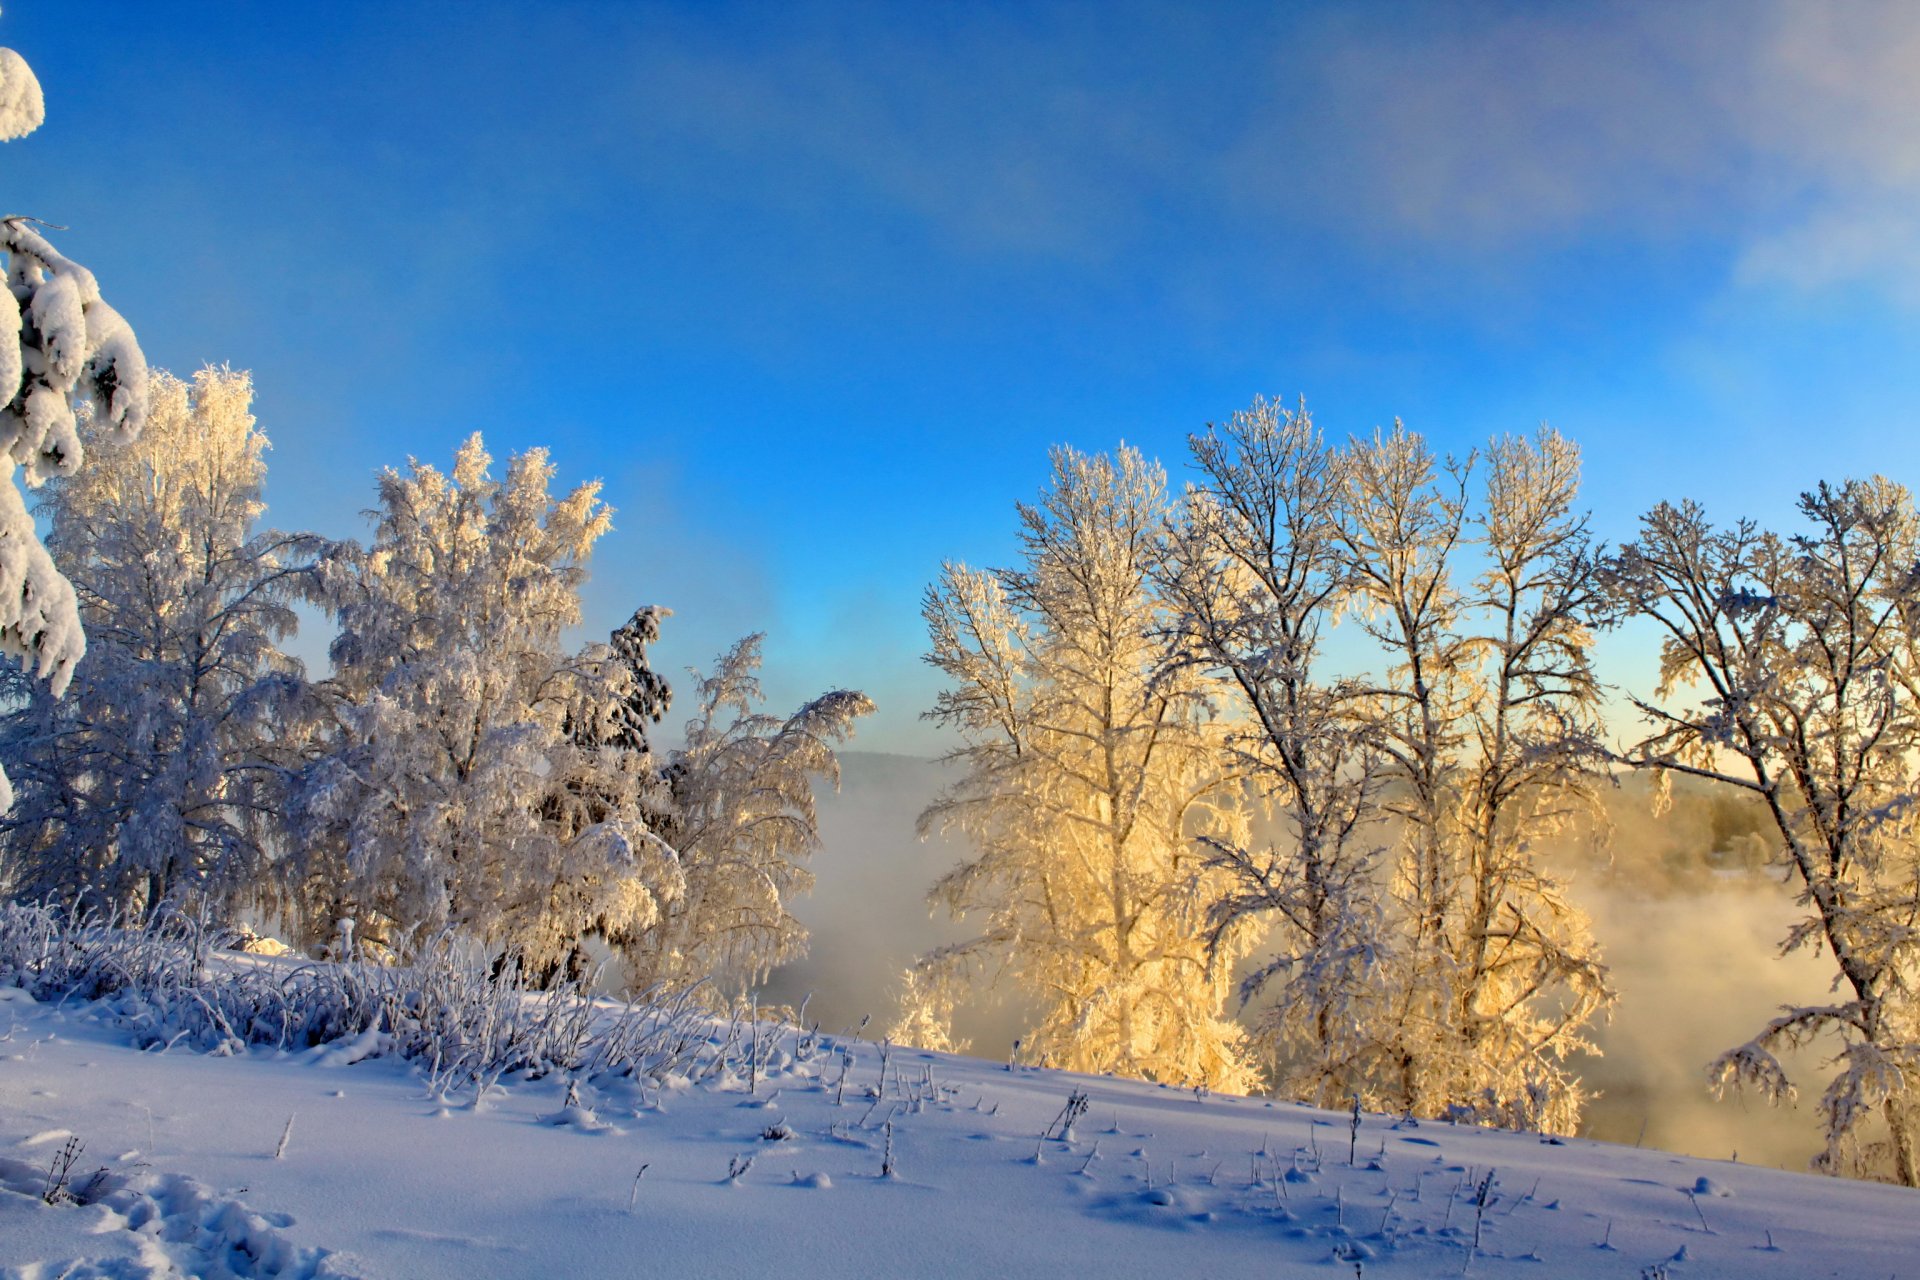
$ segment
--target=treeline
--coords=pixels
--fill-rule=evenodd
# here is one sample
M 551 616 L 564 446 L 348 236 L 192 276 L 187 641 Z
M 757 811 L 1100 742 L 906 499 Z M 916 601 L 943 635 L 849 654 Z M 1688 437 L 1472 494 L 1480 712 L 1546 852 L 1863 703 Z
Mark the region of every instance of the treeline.
M 64 697 L 17 662 L 5 664 L 0 753 L 15 799 L 0 821 L 0 886 L 9 897 L 140 919 L 171 908 L 225 921 L 262 913 L 303 947 L 395 952 L 449 928 L 512 953 L 536 975 L 580 965 L 589 938 L 621 954 L 632 982 L 738 990 L 802 950 L 805 936 L 787 904 L 811 882 L 805 861 L 817 842 L 811 781 L 835 774 L 834 748 L 871 707 L 861 694 L 836 690 L 783 717 L 763 711 L 758 686 L 759 636 L 746 637 L 694 683 L 684 742 L 665 749 L 652 740 L 673 692 L 647 660 L 666 611 L 644 607 L 607 639 L 570 650 L 562 639 L 578 622 L 587 558 L 612 521 L 594 483 L 556 496 L 545 451 L 516 455 L 498 477 L 477 435 L 461 447 L 449 472 L 418 462 L 379 475 L 367 543 L 262 528 L 266 438 L 254 422 L 247 374 L 205 369 L 190 382 L 154 376 L 144 432 L 133 442 L 88 449 L 87 466 L 54 476 L 38 493 L 50 551 L 73 585 L 87 640 Z M 304 604 L 332 623 L 331 672 L 316 679 L 284 651 Z
M 1716 1082 L 1791 1094 L 1776 1051 L 1818 1040 L 1834 1066 L 1820 1101 L 1831 1168 L 1875 1168 L 1913 1186 L 1920 1091 L 1920 865 L 1913 830 L 1920 720 L 1920 522 L 1908 491 L 1880 478 L 1810 491 L 1795 533 L 1713 523 L 1695 503 L 1656 506 L 1624 547 L 1599 546 L 1578 506 L 1578 449 L 1553 431 L 1496 440 L 1466 458 L 1443 457 L 1403 426 L 1342 444 L 1326 441 L 1305 413 L 1264 401 L 1190 440 L 1197 482 L 1172 495 L 1160 467 L 1129 448 L 1098 457 L 1060 448 L 1038 502 L 1018 506 L 1019 563 L 989 572 L 950 563 L 925 597 L 933 663 L 950 681 L 931 715 L 959 732 L 961 778 L 921 821 L 967 834 L 976 854 L 936 885 L 933 900 L 982 923 L 975 940 L 925 956 L 908 974 L 903 1035 L 940 1045 L 951 1009 L 981 976 L 1008 972 L 1042 1011 L 1021 1051 L 1058 1066 L 1228 1088 L 1258 1079 L 1312 1101 L 1572 1132 L 1584 1099 L 1570 1060 L 1614 998 L 1586 920 L 1546 854 L 1598 831 L 1601 793 L 1625 769 L 1727 790 L 1758 806 L 1765 828 L 1733 833 L 1782 864 L 1808 913 L 1786 943 L 1832 954 L 1838 975 L 1831 1004 L 1788 1011 L 1712 1065 Z M 1626 694 L 1640 721 L 1639 740 L 1620 746 L 1604 727 L 1595 634 L 1625 624 L 1658 634 L 1659 683 Z

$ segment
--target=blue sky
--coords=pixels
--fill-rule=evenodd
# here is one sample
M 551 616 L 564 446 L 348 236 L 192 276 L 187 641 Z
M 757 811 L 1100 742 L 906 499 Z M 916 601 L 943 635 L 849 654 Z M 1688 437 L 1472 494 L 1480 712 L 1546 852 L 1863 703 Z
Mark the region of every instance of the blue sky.
M 1184 435 L 1264 394 L 1306 400 L 1330 433 L 1366 432 L 1399 416 L 1449 450 L 1547 421 L 1582 442 L 1597 525 L 1616 538 L 1654 500 L 1695 496 L 1719 514 L 1786 522 L 1793 495 L 1815 479 L 1878 471 L 1912 483 L 1920 373 L 1920 12 L 1907 4 L 1338 5 L 518 3 L 7 0 L 0 39 L 32 62 L 49 97 L 48 126 L 0 151 L 8 209 L 68 225 L 61 247 L 93 268 L 156 362 L 181 372 L 219 361 L 255 371 L 275 523 L 358 537 L 376 469 L 414 456 L 441 463 L 476 428 L 498 455 L 547 444 L 567 480 L 601 477 L 619 516 L 595 560 L 589 623 L 605 631 L 642 602 L 676 609 L 660 665 L 698 664 L 744 630 L 768 630 L 768 690 L 784 706 L 836 684 L 865 687 L 882 705 L 861 746 L 929 749 L 918 596 L 946 557 L 1001 564 L 1011 553 L 1012 507 L 1041 483 L 1049 444 L 1138 444 L 1180 476 Z

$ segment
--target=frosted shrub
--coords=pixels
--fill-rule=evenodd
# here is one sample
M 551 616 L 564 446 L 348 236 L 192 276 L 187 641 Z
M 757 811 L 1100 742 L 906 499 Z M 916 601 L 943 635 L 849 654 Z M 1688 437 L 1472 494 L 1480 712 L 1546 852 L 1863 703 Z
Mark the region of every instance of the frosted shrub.
M 216 953 L 203 922 L 170 914 L 133 929 L 112 918 L 77 917 L 43 906 L 0 905 L 0 983 L 25 988 L 38 999 L 70 997 L 101 1001 L 143 1047 L 186 1045 L 219 1054 L 243 1054 L 252 1046 L 298 1051 L 329 1044 L 338 1063 L 391 1054 L 421 1065 L 435 1094 L 471 1087 L 477 1096 L 509 1072 L 638 1075 L 658 1080 L 692 1066 L 695 1054 L 709 1047 L 708 1029 L 691 992 L 668 998 L 648 993 L 621 1006 L 587 999 L 581 986 L 566 984 L 535 991 L 513 955 L 497 962 L 473 944 L 441 934 L 395 965 L 358 959 L 287 966 Z
M 70 915 L 46 907 L 0 903 L 0 985 L 24 988 L 37 999 L 67 996 L 92 1000 L 127 988 L 160 991 L 188 984 L 198 967 L 196 927 L 188 918 L 170 915 L 157 918 L 145 928 L 128 928 L 117 915 L 85 913 Z

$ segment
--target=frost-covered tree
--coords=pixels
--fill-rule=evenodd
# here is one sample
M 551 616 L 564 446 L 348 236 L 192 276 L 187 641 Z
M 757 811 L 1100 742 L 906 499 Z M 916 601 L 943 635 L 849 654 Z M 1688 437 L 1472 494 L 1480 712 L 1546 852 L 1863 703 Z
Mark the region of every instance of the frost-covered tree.
M 165 904 L 205 906 L 222 913 L 258 893 L 280 835 L 288 706 L 300 683 L 300 666 L 278 648 L 297 626 L 292 604 L 307 591 L 317 538 L 260 530 L 267 442 L 251 414 L 252 387 L 247 373 L 207 369 L 188 384 L 163 373 L 155 380 L 146 428 L 135 443 L 96 451 L 89 466 L 42 489 L 50 546 L 72 577 L 89 643 L 64 699 L 15 670 L 9 684 L 17 708 L 0 723 L 0 753 L 15 780 L 17 803 L 0 823 L 0 864 L 10 894 L 100 909 L 152 911 Z
M 722 655 L 711 675 L 695 675 L 696 707 L 682 746 L 670 752 L 664 769 L 668 806 L 658 829 L 677 854 L 684 887 L 652 924 L 621 944 L 634 984 L 681 987 L 706 978 L 723 997 L 737 996 L 776 966 L 805 955 L 807 932 L 789 909 L 793 898 L 810 891 L 814 878 L 805 863 L 820 844 L 813 786 L 818 779 L 838 784 L 839 770 L 834 748 L 851 734 L 856 720 L 874 709 L 863 693 L 830 691 L 783 719 L 760 710 L 761 635 L 751 635 Z
M 1376 960 L 1392 945 L 1384 933 L 1377 868 L 1381 757 L 1371 742 L 1373 727 L 1360 712 L 1361 685 L 1323 671 L 1323 635 L 1342 613 L 1353 589 L 1337 526 L 1344 494 L 1343 459 L 1316 431 L 1309 416 L 1263 400 L 1189 442 L 1202 479 L 1188 494 L 1171 529 L 1166 580 L 1177 644 L 1170 661 L 1218 674 L 1222 698 L 1236 709 L 1223 745 L 1247 777 L 1270 826 L 1244 844 L 1211 836 L 1198 845 L 1202 857 L 1225 874 L 1225 891 L 1208 903 L 1210 939 L 1237 937 L 1253 922 L 1273 952 L 1242 984 L 1242 998 L 1265 997 L 1258 1028 L 1275 1061 L 1280 1091 L 1335 1107 L 1363 1088 L 1367 1008 L 1372 998 Z
M 1906 488 L 1878 478 L 1816 488 L 1800 499 L 1805 531 L 1785 538 L 1745 521 L 1717 528 L 1698 504 L 1660 505 L 1642 519 L 1639 536 L 1610 563 L 1610 578 L 1622 607 L 1658 626 L 1662 639 L 1659 685 L 1636 702 L 1651 732 L 1628 754 L 1633 763 L 1741 789 L 1764 803 L 1779 840 L 1777 849 L 1805 914 L 1786 937 L 1786 950 L 1809 948 L 1833 957 L 1835 998 L 1827 1004 L 1788 1009 L 1710 1068 L 1719 1086 L 1750 1085 L 1778 1101 L 1795 1093 L 1778 1051 L 1817 1043 L 1831 1050 L 1832 1075 L 1821 1099 L 1828 1170 L 1875 1169 L 1909 1186 L 1920 1185 L 1920 782 L 1920 522 Z
M 630 723 L 637 696 L 633 665 L 607 645 L 567 654 L 560 635 L 580 618 L 579 588 L 590 548 L 610 527 L 611 514 L 588 483 L 557 499 L 549 493 L 554 470 L 542 449 L 515 456 L 500 480 L 477 434 L 459 449 L 450 475 L 422 462 L 380 476 L 373 542 L 338 547 L 322 565 L 340 630 L 331 648 L 335 676 L 323 686 L 331 714 L 326 747 L 306 769 L 302 803 L 306 858 L 294 890 L 306 939 L 324 941 L 343 917 L 357 920 L 361 937 L 392 942 L 402 933 L 453 927 L 520 951 L 530 965 L 551 969 L 589 932 L 618 939 L 647 928 L 683 886 L 674 853 L 651 829 L 659 771 L 645 755 L 609 741 Z
M 966 739 L 953 757 L 965 774 L 921 819 L 922 831 L 954 827 L 970 837 L 975 855 L 940 880 L 933 902 L 982 921 L 978 938 L 921 959 L 911 987 L 934 1003 L 980 969 L 1002 966 L 1042 1010 L 1025 1040 L 1027 1054 L 1062 1067 L 1243 1090 L 1255 1081 L 1241 1031 L 1223 1015 L 1232 964 L 1251 943 L 1250 930 L 1236 928 L 1210 938 L 1208 907 L 1229 886 L 1192 851 L 1197 836 L 1244 844 L 1242 794 L 1214 721 L 1209 678 L 1196 668 L 1164 670 L 1164 639 L 1171 609 L 1161 590 L 1165 505 L 1163 473 L 1134 450 L 1092 457 L 1060 448 L 1039 504 L 1019 507 L 1022 565 L 988 573 L 950 564 L 925 599 L 934 664 L 951 682 L 931 715 Z
M 57 696 L 66 686 L 86 647 L 73 590 L 43 547 L 14 473 L 31 489 L 53 476 L 74 474 L 83 459 L 78 427 L 81 415 L 92 415 L 102 438 L 120 443 L 137 436 L 146 413 L 147 367 L 130 327 L 102 298 L 92 273 L 59 253 L 26 216 L 0 217 L 0 250 L 7 258 L 7 289 L 0 292 L 0 331 L 16 332 L 18 341 L 0 340 L 0 506 L 0 654 L 18 660 Z M 0 49 L 0 139 L 18 138 L 36 129 L 45 118 L 41 89 L 27 62 L 11 50 Z M 11 803 L 11 787 L 0 772 L 0 811 Z
M 1565 1060 L 1588 1045 L 1581 1031 L 1612 999 L 1586 920 L 1539 861 L 1542 842 L 1596 811 L 1592 792 L 1606 762 L 1598 727 L 1599 688 L 1589 658 L 1598 587 L 1584 517 L 1577 513 L 1578 451 L 1554 432 L 1496 441 L 1485 456 L 1483 501 L 1469 500 L 1471 464 L 1438 461 L 1419 436 L 1397 426 L 1349 448 L 1339 522 L 1357 595 L 1355 616 L 1385 654 L 1387 669 L 1371 683 L 1364 713 L 1386 762 L 1384 804 L 1400 831 L 1393 874 L 1395 956 L 1370 1033 L 1378 1040 L 1375 1095 L 1419 1114 L 1459 1113 L 1555 1132 L 1574 1131 L 1584 1097 Z M 1469 544 L 1478 552 L 1478 572 L 1463 582 Z

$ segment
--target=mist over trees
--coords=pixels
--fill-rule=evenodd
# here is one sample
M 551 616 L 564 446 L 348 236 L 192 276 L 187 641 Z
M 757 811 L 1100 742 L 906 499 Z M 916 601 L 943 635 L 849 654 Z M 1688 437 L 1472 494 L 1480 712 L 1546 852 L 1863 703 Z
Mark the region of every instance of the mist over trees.
M 1710 806 L 1718 856 L 1776 864 L 1791 877 L 1807 916 L 1785 941 L 1832 957 L 1838 1000 L 1789 1010 L 1712 1065 L 1717 1083 L 1793 1096 L 1781 1050 L 1823 1045 L 1834 1057 L 1820 1105 L 1829 1168 L 1916 1182 L 1920 883 L 1913 820 L 1920 711 L 1920 526 L 1908 491 L 1883 479 L 1816 488 L 1801 501 L 1811 531 L 1778 536 L 1745 523 L 1719 530 L 1696 505 L 1656 508 L 1627 547 L 1598 547 L 1578 506 L 1578 449 L 1553 431 L 1495 440 L 1468 458 L 1440 458 L 1404 427 L 1331 446 L 1301 410 L 1262 401 L 1191 441 L 1197 481 L 1167 501 L 1157 467 L 1126 448 L 1107 458 L 1061 451 L 1039 505 L 1017 507 L 1024 564 L 986 573 L 950 564 L 926 598 L 933 664 L 953 682 L 930 715 L 961 730 L 960 780 L 922 816 L 922 827 L 965 830 L 978 854 L 935 885 L 930 901 L 985 925 L 977 940 L 928 954 L 909 972 L 900 1034 L 939 1044 L 967 979 L 1008 979 L 1042 1010 L 1027 1051 L 1056 1064 L 1212 1085 L 1257 1067 L 1288 1096 L 1572 1133 L 1586 1098 L 1572 1064 L 1614 996 L 1588 921 L 1551 850 L 1606 839 L 1601 793 L 1629 769 L 1729 789 L 1754 803 Z M 1606 627 L 1653 625 L 1664 637 L 1659 688 L 1628 695 L 1650 728 L 1630 745 L 1608 742 L 1592 637 Z M 1176 1009 L 1211 1036 L 1209 1052 L 1152 1053 L 1153 1032 L 1101 1014 L 1121 991 L 1132 1009 Z M 1178 964 L 1115 966 L 1145 923 L 1194 932 Z M 1247 1039 L 1235 1039 L 1222 983 L 1237 972 Z M 1366 638 L 1332 655 L 1326 637 L 1338 625 Z
M 1915 921 L 1920 913 L 1914 830 L 1920 523 L 1908 491 L 1883 479 L 1816 488 L 1803 499 L 1804 532 L 1713 525 L 1697 506 L 1656 507 L 1626 547 L 1596 547 L 1577 508 L 1578 450 L 1549 430 L 1447 460 L 1402 427 L 1336 446 L 1305 413 L 1262 401 L 1192 440 L 1195 480 L 1178 496 L 1142 454 L 1058 452 L 1038 501 L 1017 506 L 1022 559 L 1009 569 L 948 565 L 925 599 L 934 663 L 951 681 L 932 715 L 959 732 L 958 779 L 920 820 L 970 843 L 934 898 L 979 931 L 912 967 L 897 1038 L 949 1046 L 953 1010 L 1002 978 L 1036 1011 L 1020 1052 L 1029 1061 L 1164 1080 L 1560 1132 L 1577 1129 L 1586 1096 L 1573 1064 L 1614 995 L 1561 854 L 1606 840 L 1601 793 L 1629 769 L 1688 791 L 1695 839 L 1730 866 L 1775 865 L 1791 877 L 1805 916 L 1785 942 L 1833 957 L 1836 999 L 1787 1010 L 1712 1064 L 1714 1081 L 1786 1100 L 1821 1047 L 1825 1168 L 1915 1182 Z M 475 436 L 445 472 L 421 461 L 381 474 L 366 544 L 263 528 L 266 438 L 253 419 L 248 375 L 209 368 L 188 381 L 154 374 L 144 434 L 128 443 L 102 414 L 75 418 L 88 467 L 48 475 L 37 506 L 92 642 L 62 697 L 23 663 L 8 663 L 0 755 L 18 791 L 0 826 L 0 882 L 8 896 L 140 916 L 175 910 L 267 922 L 307 949 L 391 955 L 447 930 L 476 939 L 544 980 L 581 972 L 590 946 L 612 952 L 632 983 L 740 997 L 806 950 L 792 907 L 819 842 L 815 796 L 869 700 L 839 689 L 782 716 L 762 708 L 758 635 L 692 677 L 684 734 L 662 739 L 675 688 L 649 662 L 667 611 L 644 607 L 603 641 L 572 642 L 589 555 L 611 520 L 592 483 L 559 494 L 542 450 L 495 464 Z M 1630 694 L 1648 729 L 1627 746 L 1606 742 L 1592 636 L 1613 625 L 1656 625 L 1664 636 L 1659 687 Z M 303 601 L 333 625 L 330 671 L 314 678 L 284 651 Z

